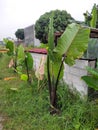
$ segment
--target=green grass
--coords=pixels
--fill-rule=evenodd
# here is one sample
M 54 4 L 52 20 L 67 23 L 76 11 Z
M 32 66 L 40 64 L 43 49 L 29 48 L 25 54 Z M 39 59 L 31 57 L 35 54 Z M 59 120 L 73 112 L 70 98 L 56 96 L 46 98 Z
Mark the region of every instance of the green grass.
M 4 116 L 5 120 L 6 121 L 3 122 L 4 130 L 94 130 L 95 127 L 98 127 L 98 106 L 96 102 L 94 101 L 88 101 L 80 100 L 78 94 L 73 94 L 67 89 L 66 85 L 60 85 L 58 92 L 58 100 L 59 98 L 58 106 L 61 110 L 61 113 L 58 115 L 50 115 L 49 110 L 49 95 L 48 91 L 47 86 L 43 86 L 43 88 L 38 91 L 37 79 L 33 78 L 33 82 L 31 86 L 28 85 L 27 82 L 21 81 L 19 77 L 16 73 L 13 72 L 13 70 L 8 68 L 8 64 L 10 59 L 11 58 L 6 55 L 4 55 L 0 57 L 0 114 Z M 5 76 L 6 77 L 11 77 L 9 76 L 13 76 L 17 78 L 8 81 L 4 81 Z M 12 88 L 17 88 L 17 90 L 15 91 L 10 89 Z

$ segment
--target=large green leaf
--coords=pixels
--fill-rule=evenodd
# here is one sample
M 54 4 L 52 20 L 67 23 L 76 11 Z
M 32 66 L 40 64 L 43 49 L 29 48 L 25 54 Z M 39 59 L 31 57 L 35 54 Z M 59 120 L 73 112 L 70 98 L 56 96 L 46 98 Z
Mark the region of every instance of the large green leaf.
M 26 81 L 28 80 L 28 76 L 26 74 L 22 74 L 21 76 L 21 80 Z
M 97 14 L 98 16 L 97 11 L 97 7 L 95 3 L 92 10 L 92 18 L 90 22 L 90 26 L 94 28 L 96 28 Z
M 94 69 L 96 68 L 92 68 L 88 66 L 87 65 L 86 69 L 92 76 L 98 79 L 98 70 Z
M 13 41 L 6 39 L 4 39 L 4 41 L 6 44 L 6 48 L 10 50 L 6 53 L 9 55 L 13 55 L 14 53 L 14 45 Z
M 18 65 L 23 63 L 24 59 L 25 59 L 25 55 L 23 46 L 21 44 L 18 48 L 18 52 L 17 59 Z
M 26 52 L 26 57 L 28 69 L 31 70 L 33 66 L 33 60 L 32 55 L 28 52 Z
M 67 57 L 66 58 L 65 62 L 70 65 L 73 65 L 75 63 L 75 59 L 80 58 L 83 54 L 86 49 L 87 49 L 89 37 L 90 29 L 74 23 L 72 24 L 71 24 L 67 27 L 65 31 L 62 35 L 58 40 L 58 42 L 57 46 L 54 50 L 54 52 L 58 53 L 60 55 L 66 54 Z
M 50 18 L 49 28 L 48 39 L 48 50 L 49 58 L 53 60 L 54 60 L 53 57 L 53 50 L 55 46 L 54 45 L 54 34 L 53 21 L 53 12 Z
M 57 79 L 57 78 L 59 71 L 61 63 L 62 62 L 55 62 L 53 65 L 53 69 L 55 78 Z M 61 69 L 59 79 L 62 79 L 63 78 L 64 70 L 64 63 Z
M 50 18 L 49 28 L 48 39 L 48 44 L 50 49 L 53 50 L 54 48 L 54 34 L 53 21 L 53 12 Z
M 59 71 L 61 64 L 61 58 L 58 57 L 58 60 L 55 59 L 55 61 L 50 60 L 50 74 L 52 78 L 52 76 L 56 79 L 57 79 Z M 64 66 L 63 64 L 60 72 L 59 80 L 60 79 L 62 79 L 64 72 Z
M 98 78 L 96 78 L 92 76 L 83 76 L 82 78 L 88 85 L 90 87 L 96 90 L 98 90 Z
M 96 90 L 98 90 L 98 70 L 94 68 L 88 67 L 86 67 L 87 71 L 91 74 L 88 76 L 82 76 L 82 78 L 88 85 L 90 87 Z

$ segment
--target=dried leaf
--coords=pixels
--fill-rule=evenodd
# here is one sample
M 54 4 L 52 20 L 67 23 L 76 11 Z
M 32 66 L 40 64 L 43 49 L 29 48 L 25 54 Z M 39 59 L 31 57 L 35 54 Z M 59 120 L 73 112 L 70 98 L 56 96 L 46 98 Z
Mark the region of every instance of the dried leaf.
M 0 53 L 4 53 L 9 51 L 9 49 L 0 49 Z
M 7 77 L 3 79 L 6 81 L 11 80 L 17 78 L 15 77 Z
M 10 69 L 13 65 L 14 67 L 14 61 L 15 60 L 11 59 L 8 66 Z
M 18 88 L 10 88 L 10 90 L 14 91 L 18 91 Z
M 42 56 L 39 67 L 36 71 L 35 74 L 38 79 L 39 80 L 43 80 L 44 76 L 44 68 L 45 60 L 46 62 L 45 56 Z

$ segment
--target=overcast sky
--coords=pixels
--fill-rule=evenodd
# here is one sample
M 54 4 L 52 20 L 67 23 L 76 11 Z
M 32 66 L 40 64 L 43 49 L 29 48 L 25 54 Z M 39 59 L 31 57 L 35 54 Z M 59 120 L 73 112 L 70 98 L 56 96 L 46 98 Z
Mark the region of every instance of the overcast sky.
M 91 10 L 95 2 L 98 6 L 98 0 L 0 0 L 0 40 L 2 40 L 2 38 L 11 37 L 15 38 L 15 31 L 19 28 L 24 28 L 30 25 L 35 24 L 36 20 L 39 19 L 40 16 L 46 12 L 57 9 L 61 10 L 65 10 L 69 13 L 70 13 L 73 18 L 80 21 L 83 21 L 84 19 L 83 13 L 87 10 L 91 13 Z

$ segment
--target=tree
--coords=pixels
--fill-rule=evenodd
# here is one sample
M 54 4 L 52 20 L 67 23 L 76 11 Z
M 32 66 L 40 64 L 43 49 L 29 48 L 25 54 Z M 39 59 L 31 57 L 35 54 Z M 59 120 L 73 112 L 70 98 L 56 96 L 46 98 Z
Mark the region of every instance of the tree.
M 24 38 L 24 29 L 18 29 L 15 33 L 16 37 L 21 40 L 25 39 Z
M 35 34 L 36 38 L 37 38 L 43 43 L 47 43 L 47 39 L 48 33 L 49 28 L 48 28 L 50 16 L 51 16 L 52 12 L 54 12 L 54 16 L 53 20 L 54 18 L 53 22 L 54 20 L 53 25 L 54 29 L 54 33 L 58 31 L 60 32 L 64 31 L 68 24 L 71 23 L 73 22 L 71 21 L 75 21 L 71 16 L 68 12 L 67 14 L 67 11 L 63 10 L 62 11 L 58 10 L 53 10 L 55 11 L 46 12 L 45 14 L 41 15 L 39 19 L 36 21 L 35 26 Z

